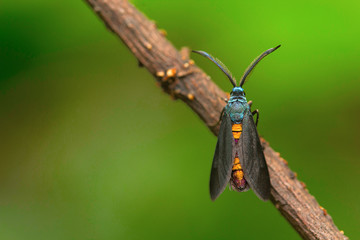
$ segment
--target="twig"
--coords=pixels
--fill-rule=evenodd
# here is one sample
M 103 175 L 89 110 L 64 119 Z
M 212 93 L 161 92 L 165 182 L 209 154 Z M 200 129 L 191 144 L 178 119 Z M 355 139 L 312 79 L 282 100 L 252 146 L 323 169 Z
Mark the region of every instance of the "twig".
M 222 99 L 226 98 L 226 94 L 215 85 L 205 73 L 195 65 L 189 57 L 189 50 L 184 48 L 179 52 L 165 37 L 165 32 L 157 29 L 156 24 L 148 19 L 132 5 L 125 0 L 86 0 L 93 9 L 102 19 L 110 30 L 117 34 L 139 61 L 139 65 L 146 67 L 151 74 L 155 76 L 157 82 L 163 90 L 174 98 L 178 98 L 185 102 L 204 122 L 216 136 L 219 130 L 218 120 L 225 103 Z M 280 155 L 272 149 L 266 141 L 262 140 L 264 151 L 270 174 L 271 182 L 271 200 L 275 206 L 304 239 L 348 239 L 343 232 L 338 230 L 329 214 L 317 203 L 314 197 L 310 195 L 305 185 L 297 179 L 296 174 L 290 170 L 285 160 Z

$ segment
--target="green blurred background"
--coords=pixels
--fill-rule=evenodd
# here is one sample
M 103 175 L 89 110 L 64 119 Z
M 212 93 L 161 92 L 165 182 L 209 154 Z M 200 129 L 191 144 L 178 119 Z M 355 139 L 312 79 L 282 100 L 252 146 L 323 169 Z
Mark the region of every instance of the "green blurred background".
M 4 0 L 0 5 L 0 239 L 231 239 L 301 239 L 271 203 L 259 201 L 251 191 L 241 194 L 226 190 L 216 202 L 210 202 L 208 190 L 209 175 L 216 139 L 193 112 L 180 101 L 173 101 L 156 86 L 153 77 L 143 68 L 138 68 L 136 59 L 115 35 L 109 32 L 84 1 Z M 286 160 L 322 206 L 326 208 L 339 228 L 352 239 L 360 239 L 359 142 L 360 132 L 359 121 L 360 117 L 359 74 L 360 2 L 355 0 L 331 1 L 185 1 L 136 0 L 132 2 L 161 28 L 166 29 L 170 41 L 178 48 L 184 46 L 207 51 L 220 58 L 236 76 L 240 76 L 251 61 L 263 51 L 278 44 L 283 46 L 262 62 L 245 85 L 247 96 L 261 112 L 259 131 Z M 221 71 L 204 58 L 192 56 L 224 91 L 231 91 L 231 85 Z

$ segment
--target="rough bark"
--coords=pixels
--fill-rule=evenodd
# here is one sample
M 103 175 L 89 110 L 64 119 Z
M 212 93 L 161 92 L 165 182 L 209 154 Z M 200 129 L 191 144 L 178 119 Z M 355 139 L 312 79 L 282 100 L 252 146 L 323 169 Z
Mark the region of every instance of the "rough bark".
M 179 51 L 166 39 L 166 32 L 157 28 L 156 24 L 148 19 L 132 5 L 125 0 L 86 0 L 92 8 L 102 19 L 108 28 L 118 36 L 136 57 L 140 65 L 145 67 L 154 77 L 163 90 L 174 98 L 182 100 L 201 118 L 209 129 L 217 136 L 219 129 L 218 120 L 225 103 L 222 99 L 228 97 L 210 78 L 189 59 L 189 50 L 185 47 Z M 305 239 L 349 239 L 335 225 L 329 214 L 321 207 L 313 196 L 308 191 L 304 183 L 298 180 L 295 173 L 291 171 L 286 162 L 280 155 L 272 149 L 266 141 L 262 139 L 266 159 L 269 169 L 271 181 L 271 200 L 275 206 L 301 236 Z

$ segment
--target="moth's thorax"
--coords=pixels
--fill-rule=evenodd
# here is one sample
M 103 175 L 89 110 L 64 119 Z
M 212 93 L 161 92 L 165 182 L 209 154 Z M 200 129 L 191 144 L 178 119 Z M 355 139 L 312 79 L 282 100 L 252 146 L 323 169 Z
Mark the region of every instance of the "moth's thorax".
M 241 123 L 244 116 L 246 110 L 249 109 L 245 95 L 244 90 L 240 87 L 234 87 L 232 90 L 227 106 L 225 108 L 225 112 L 229 114 L 232 122 L 236 124 L 237 124 Z
M 231 93 L 230 99 L 229 99 L 228 103 L 225 108 L 225 112 L 230 115 L 231 121 L 236 124 L 238 124 L 242 122 L 244 115 L 246 110 L 249 109 L 245 95 L 244 90 L 240 87 L 234 87 Z

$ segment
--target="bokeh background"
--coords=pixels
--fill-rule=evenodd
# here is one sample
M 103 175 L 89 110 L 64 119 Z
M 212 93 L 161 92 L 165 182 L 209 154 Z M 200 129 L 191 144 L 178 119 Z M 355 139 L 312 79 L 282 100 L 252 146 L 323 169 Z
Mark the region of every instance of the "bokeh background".
M 135 58 L 115 35 L 110 33 L 84 1 L 6 0 L 0 2 L 0 239 L 237 239 L 301 239 L 271 203 L 259 201 L 251 191 L 241 194 L 226 190 L 216 202 L 210 202 L 208 190 L 209 175 L 216 139 L 193 112 L 180 101 L 173 101 L 155 85 L 153 77 L 143 68 L 139 68 Z M 359 70 L 360 4 L 357 0 L 275 1 L 187 1 L 134 0 L 133 3 L 159 26 L 167 31 L 169 40 L 179 49 L 183 46 L 208 51 L 222 60 L 236 76 L 240 77 L 249 63 L 264 50 L 282 43 L 281 48 L 261 62 L 245 86 L 247 96 L 261 112 L 259 130 L 275 150 L 280 152 L 322 206 L 328 210 L 338 227 L 352 239 L 360 239 L 359 143 L 360 95 Z M 197 64 L 205 70 L 222 89 L 230 91 L 231 85 L 221 71 L 204 58 L 193 56 Z

